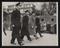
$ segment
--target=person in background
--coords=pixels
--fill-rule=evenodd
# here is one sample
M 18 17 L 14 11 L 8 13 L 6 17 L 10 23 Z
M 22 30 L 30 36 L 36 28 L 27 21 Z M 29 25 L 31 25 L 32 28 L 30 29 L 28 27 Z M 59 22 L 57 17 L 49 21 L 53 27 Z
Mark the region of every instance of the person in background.
M 41 29 L 40 31 L 41 28 L 40 21 L 39 17 L 36 17 L 35 21 L 36 27 L 36 33 L 39 33 L 40 37 L 44 37 L 41 35 Z
M 54 27 L 55 35 L 57 32 L 57 28 L 56 27 L 57 25 L 55 23 Z
M 15 39 L 17 38 L 18 43 L 19 45 L 23 45 L 21 38 L 20 32 L 21 34 L 20 29 L 21 31 L 21 22 L 20 21 L 21 17 L 20 8 L 19 7 L 21 6 L 20 3 L 18 3 L 16 4 L 16 8 L 12 13 L 11 19 L 12 29 L 13 27 L 12 31 L 12 35 L 11 44 L 14 44 Z
M 5 27 L 6 27 L 6 21 L 4 21 L 3 26 L 3 31 L 5 35 L 7 35 Z
M 46 27 L 47 27 L 47 31 L 50 33 L 52 33 L 51 30 L 51 25 L 48 21 Z
M 35 13 L 31 13 L 33 14 L 29 16 L 29 31 L 30 35 L 32 35 L 37 39 L 38 39 L 35 28 Z
M 44 24 L 44 32 L 46 32 L 46 22 L 44 22 L 43 26 Z

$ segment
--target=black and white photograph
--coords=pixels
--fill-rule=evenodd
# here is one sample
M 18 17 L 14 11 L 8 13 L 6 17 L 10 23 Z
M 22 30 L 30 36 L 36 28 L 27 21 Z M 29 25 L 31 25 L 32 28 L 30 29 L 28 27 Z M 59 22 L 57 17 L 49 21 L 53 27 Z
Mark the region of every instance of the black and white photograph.
M 58 46 L 58 2 L 2 2 L 2 46 Z

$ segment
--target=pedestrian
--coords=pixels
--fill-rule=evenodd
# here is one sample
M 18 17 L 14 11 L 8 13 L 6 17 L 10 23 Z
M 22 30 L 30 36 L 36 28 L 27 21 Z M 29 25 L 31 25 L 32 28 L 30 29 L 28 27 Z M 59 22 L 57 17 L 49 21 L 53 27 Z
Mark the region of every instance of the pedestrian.
M 7 35 L 6 30 L 6 21 L 4 21 L 3 24 L 3 31 L 5 35 Z
M 43 25 L 43 31 L 46 32 L 46 22 L 44 22 Z
M 13 27 L 12 31 L 12 35 L 11 44 L 14 44 L 15 39 L 17 38 L 18 44 L 20 45 L 24 45 L 22 43 L 21 36 L 19 31 L 21 30 L 21 22 L 20 21 L 21 17 L 20 8 L 19 7 L 21 6 L 20 3 L 18 3 L 16 4 L 16 8 L 12 13 L 11 19 L 12 29 Z
M 40 37 L 44 37 L 41 35 L 41 28 L 40 21 L 39 17 L 36 17 L 35 21 L 37 22 L 35 22 L 36 26 L 36 33 L 39 33 Z
M 25 35 L 26 35 L 29 41 L 32 41 L 30 37 L 29 31 L 28 28 L 29 16 L 29 11 L 27 9 L 25 12 L 26 15 L 23 16 L 22 24 L 23 23 L 21 32 L 22 38 L 21 36 L 22 41 Z
M 4 9 L 3 12 L 3 31 L 5 35 L 7 35 L 6 31 L 7 25 L 7 19 L 8 13 L 6 11 L 8 10 Z
M 57 31 L 56 27 L 57 25 L 55 23 L 54 27 L 55 35 L 57 32 L 55 31 Z
M 33 14 L 29 16 L 29 31 L 30 35 L 32 35 L 37 39 L 38 39 L 35 28 L 35 13 L 31 13 Z
M 47 27 L 47 31 L 50 33 L 52 33 L 51 29 L 51 25 L 48 21 L 46 27 Z

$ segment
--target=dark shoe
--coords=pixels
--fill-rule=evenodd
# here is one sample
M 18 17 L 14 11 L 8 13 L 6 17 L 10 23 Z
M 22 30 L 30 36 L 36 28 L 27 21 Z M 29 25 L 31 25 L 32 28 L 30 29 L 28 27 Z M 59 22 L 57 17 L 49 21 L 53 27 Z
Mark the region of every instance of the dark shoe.
M 39 37 L 36 37 L 36 41 L 38 38 Z
M 32 39 L 29 39 L 27 40 L 32 41 Z
M 16 46 L 16 43 L 12 42 L 11 43 L 11 44 L 15 44 Z
M 14 42 L 11 42 L 11 44 L 14 44 Z
M 24 45 L 24 43 L 19 43 L 20 46 Z
M 43 37 L 41 34 L 40 37 Z

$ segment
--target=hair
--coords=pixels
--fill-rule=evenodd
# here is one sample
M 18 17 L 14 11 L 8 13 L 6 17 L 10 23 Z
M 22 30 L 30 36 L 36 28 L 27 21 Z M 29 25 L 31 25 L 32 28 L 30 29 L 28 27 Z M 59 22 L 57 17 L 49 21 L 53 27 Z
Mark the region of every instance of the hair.
M 26 10 L 25 13 L 30 11 Z

